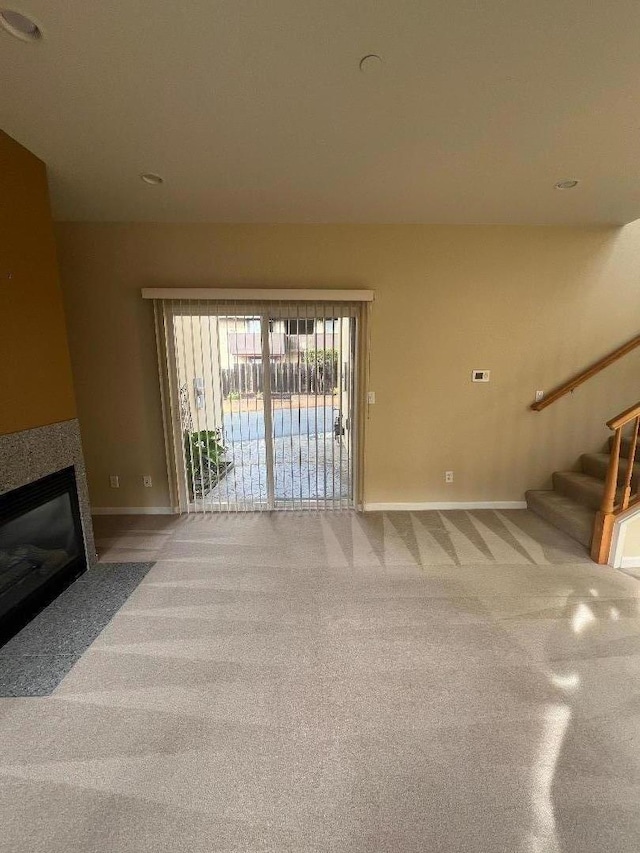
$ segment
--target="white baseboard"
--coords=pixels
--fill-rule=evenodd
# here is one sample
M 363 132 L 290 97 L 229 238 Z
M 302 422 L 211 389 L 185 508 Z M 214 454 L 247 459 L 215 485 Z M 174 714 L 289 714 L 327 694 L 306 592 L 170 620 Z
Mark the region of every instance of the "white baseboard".
M 384 511 L 409 511 L 442 510 L 502 509 L 526 509 L 526 501 L 477 501 L 475 502 L 401 502 L 379 503 L 365 503 L 362 508 L 363 512 Z M 153 507 L 92 507 L 90 512 L 94 515 L 171 515 L 180 513 L 178 508 L 157 506 Z
M 476 501 L 474 502 L 418 502 L 364 503 L 364 512 L 375 511 L 413 511 L 436 510 L 460 510 L 483 509 L 526 509 L 526 501 Z
M 640 556 L 634 556 L 632 557 L 622 557 L 620 561 L 620 568 L 623 569 L 640 568 Z
M 169 515 L 178 514 L 178 508 L 158 506 L 147 506 L 145 507 L 91 507 L 91 514 L 96 516 L 101 515 Z

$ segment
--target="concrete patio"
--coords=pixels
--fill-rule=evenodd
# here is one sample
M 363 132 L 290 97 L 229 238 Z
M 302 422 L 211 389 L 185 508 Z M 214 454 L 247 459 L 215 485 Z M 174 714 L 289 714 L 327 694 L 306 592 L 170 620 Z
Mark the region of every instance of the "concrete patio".
M 286 501 L 293 506 L 310 501 L 318 501 L 320 507 L 327 501 L 341 501 L 346 508 L 351 490 L 349 480 L 349 460 L 346 450 L 335 438 L 333 432 L 327 432 L 316 435 L 292 435 L 280 436 L 274 439 L 275 501 Z M 264 438 L 234 443 L 229 449 L 226 457 L 233 461 L 233 467 L 205 498 L 205 503 L 212 509 L 242 508 L 251 509 L 267 502 L 266 446 Z

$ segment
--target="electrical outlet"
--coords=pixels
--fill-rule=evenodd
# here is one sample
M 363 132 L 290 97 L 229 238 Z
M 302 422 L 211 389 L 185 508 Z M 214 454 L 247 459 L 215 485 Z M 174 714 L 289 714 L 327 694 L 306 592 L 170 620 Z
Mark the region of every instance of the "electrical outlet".
M 119 488 L 119 476 L 117 475 L 110 475 L 109 479 L 111 488 Z
M 376 396 L 375 391 L 369 391 L 367 394 L 367 400 L 368 404 L 375 404 L 376 402 Z
M 544 391 L 542 390 L 536 390 L 535 393 L 535 401 L 538 402 L 542 400 L 544 396 Z
M 152 488 L 152 477 L 149 475 L 144 475 L 143 478 L 143 483 L 144 487 L 148 488 Z
M 445 483 L 449 484 L 453 483 L 454 479 L 454 472 L 452 471 L 445 471 Z

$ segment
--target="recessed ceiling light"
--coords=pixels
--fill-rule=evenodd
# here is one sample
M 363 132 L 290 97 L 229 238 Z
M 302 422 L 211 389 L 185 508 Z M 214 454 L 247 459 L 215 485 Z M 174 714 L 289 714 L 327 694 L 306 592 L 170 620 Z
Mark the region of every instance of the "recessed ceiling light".
M 3 8 L 0 12 L 0 25 L 8 32 L 15 37 L 24 41 L 37 41 L 42 37 L 42 33 L 39 27 L 34 21 L 22 14 L 16 11 Z
M 370 73 L 374 73 L 380 70 L 382 66 L 382 60 L 380 56 L 374 53 L 363 56 L 358 64 L 361 72 L 369 74 Z
M 578 185 L 579 181 L 575 179 L 568 180 L 563 180 L 558 182 L 554 185 L 556 189 L 563 190 L 573 189 Z
M 140 175 L 141 180 L 146 184 L 156 186 L 161 184 L 165 181 L 160 175 L 153 173 L 144 173 Z

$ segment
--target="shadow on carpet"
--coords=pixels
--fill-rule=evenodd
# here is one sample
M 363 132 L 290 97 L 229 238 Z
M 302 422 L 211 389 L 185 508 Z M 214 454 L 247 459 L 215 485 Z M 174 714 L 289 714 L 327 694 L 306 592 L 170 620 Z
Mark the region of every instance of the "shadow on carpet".
M 0 698 L 37 697 L 50 695 L 127 600 L 155 563 L 149 562 L 100 564 L 84 573 L 0 649 Z

